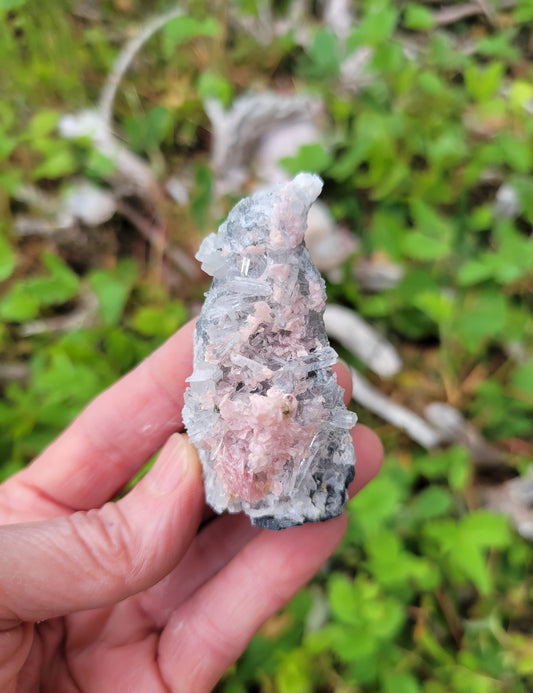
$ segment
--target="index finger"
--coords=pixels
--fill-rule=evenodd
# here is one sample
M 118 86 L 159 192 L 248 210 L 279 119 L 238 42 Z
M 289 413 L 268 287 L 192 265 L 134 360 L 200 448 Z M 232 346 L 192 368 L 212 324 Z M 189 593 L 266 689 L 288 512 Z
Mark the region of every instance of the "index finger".
M 93 400 L 72 423 L 33 463 L 5 483 L 27 485 L 50 500 L 70 509 L 87 509 L 99 506 L 114 496 L 164 443 L 172 433 L 183 429 L 182 412 L 185 381 L 192 371 L 194 320 L 187 324 L 129 373 Z

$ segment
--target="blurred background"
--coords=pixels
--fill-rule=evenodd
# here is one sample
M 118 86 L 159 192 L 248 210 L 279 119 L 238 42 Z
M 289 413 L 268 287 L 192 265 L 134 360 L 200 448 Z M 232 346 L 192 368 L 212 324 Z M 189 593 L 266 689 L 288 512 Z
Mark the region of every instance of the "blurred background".
M 533 3 L 529 0 L 469 0 L 455 2 L 371 0 L 184 2 L 181 6 L 137 0 L 0 0 L 0 479 L 14 473 L 51 441 L 91 398 L 126 372 L 197 312 L 208 284 L 193 256 L 202 237 L 216 227 L 239 197 L 308 169 L 326 181 L 322 197 L 311 213 L 307 244 L 326 280 L 330 302 L 325 323 L 339 353 L 353 367 L 355 411 L 383 437 L 387 455 L 382 474 L 349 504 L 349 530 L 341 547 L 313 582 L 263 628 L 217 689 L 226 692 L 511 693 L 533 690 L 533 478 L 528 471 L 533 461 Z

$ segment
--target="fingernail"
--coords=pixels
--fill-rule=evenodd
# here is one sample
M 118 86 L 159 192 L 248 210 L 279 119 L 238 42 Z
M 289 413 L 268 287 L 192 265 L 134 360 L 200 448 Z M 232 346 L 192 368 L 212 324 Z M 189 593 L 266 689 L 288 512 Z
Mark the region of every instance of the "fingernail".
M 146 483 L 150 490 L 157 495 L 166 495 L 175 490 L 194 468 L 200 465 L 196 451 L 186 436 L 178 434 L 172 434 L 163 448 L 154 466 L 146 476 Z

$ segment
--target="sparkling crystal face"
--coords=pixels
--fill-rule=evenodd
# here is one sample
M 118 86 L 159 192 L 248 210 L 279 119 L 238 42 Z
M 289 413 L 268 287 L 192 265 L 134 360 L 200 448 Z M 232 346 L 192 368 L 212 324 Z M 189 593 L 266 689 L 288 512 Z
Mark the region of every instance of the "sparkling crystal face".
M 321 191 L 322 180 L 310 174 L 300 174 L 288 184 L 243 200 L 233 209 L 217 233 L 206 237 L 197 255 L 204 270 L 215 277 L 196 326 L 194 368 L 186 394 L 183 416 L 190 438 L 198 450 L 202 462 L 207 501 L 216 511 L 246 512 L 257 525 L 278 529 L 306 522 L 324 520 L 341 514 L 346 498 L 346 488 L 354 475 L 354 450 L 349 430 L 357 419 L 343 404 L 343 392 L 330 368 L 338 358 L 327 339 L 322 317 L 325 305 L 324 283 L 313 263 L 303 241 L 308 209 Z

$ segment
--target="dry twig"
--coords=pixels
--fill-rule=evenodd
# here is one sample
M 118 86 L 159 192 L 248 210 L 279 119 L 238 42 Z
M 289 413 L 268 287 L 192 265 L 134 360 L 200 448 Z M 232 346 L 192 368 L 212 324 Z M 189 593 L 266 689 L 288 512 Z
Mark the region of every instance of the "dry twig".
M 443 26 L 451 24 L 463 19 L 480 14 L 485 15 L 490 22 L 494 24 L 497 19 L 496 12 L 498 10 L 510 9 L 516 4 L 515 0 L 501 0 L 496 8 L 492 8 L 486 0 L 477 0 L 462 4 L 452 5 L 432 12 L 432 18 L 435 25 L 439 26 Z
M 11 363 L 7 362 L 0 362 L 0 382 L 20 381 L 24 381 L 28 379 L 30 372 L 28 364 L 16 362 Z
M 312 141 L 319 139 L 319 132 L 316 127 L 316 120 L 322 112 L 322 102 L 305 95 L 282 95 L 271 92 L 246 94 L 236 99 L 228 110 L 224 110 L 217 100 L 207 100 L 204 106 L 211 123 L 212 130 L 211 163 L 219 184 L 220 192 L 239 190 L 249 174 L 250 163 L 253 159 L 262 141 L 279 128 L 296 125 L 305 127 L 305 139 L 309 143 L 309 128 L 313 134 Z M 286 144 L 294 149 L 295 140 L 298 147 L 305 142 L 296 140 L 297 135 L 293 131 L 291 140 Z
M 485 466 L 494 466 L 504 464 L 505 459 L 498 449 L 488 443 L 472 424 L 468 422 L 459 410 L 446 403 L 440 402 L 435 402 L 425 406 L 424 413 L 427 420 L 441 433 L 443 441 L 464 445 L 470 450 L 472 462 Z
M 486 506 L 491 509 L 505 514 L 510 517 L 518 532 L 526 539 L 533 540 L 533 474 L 530 470 L 526 475 L 512 479 L 492 488 L 485 489 Z
M 359 373 L 355 369 L 351 369 L 353 389 L 353 400 L 398 428 L 405 431 L 413 440 L 426 449 L 433 449 L 442 442 L 442 435 L 422 418 L 407 408 L 392 401 L 384 395 Z
M 99 309 L 99 304 L 97 299 L 93 292 L 85 288 L 80 295 L 81 303 L 79 307 L 66 315 L 37 320 L 23 324 L 19 327 L 19 332 L 22 337 L 26 337 L 53 332 L 61 332 L 94 326 L 98 323 Z
M 124 46 L 116 60 L 101 93 L 97 109 L 104 125 L 111 131 L 114 100 L 120 83 L 130 66 L 134 58 L 149 39 L 167 23 L 171 20 L 183 15 L 183 9 L 179 6 L 170 9 L 147 22 L 137 34 Z
M 381 335 L 351 309 L 336 304 L 328 304 L 325 309 L 324 320 L 328 335 L 336 340 L 353 353 L 366 365 L 373 371 L 382 377 L 391 377 L 400 371 L 402 367 L 401 359 L 395 348 Z

